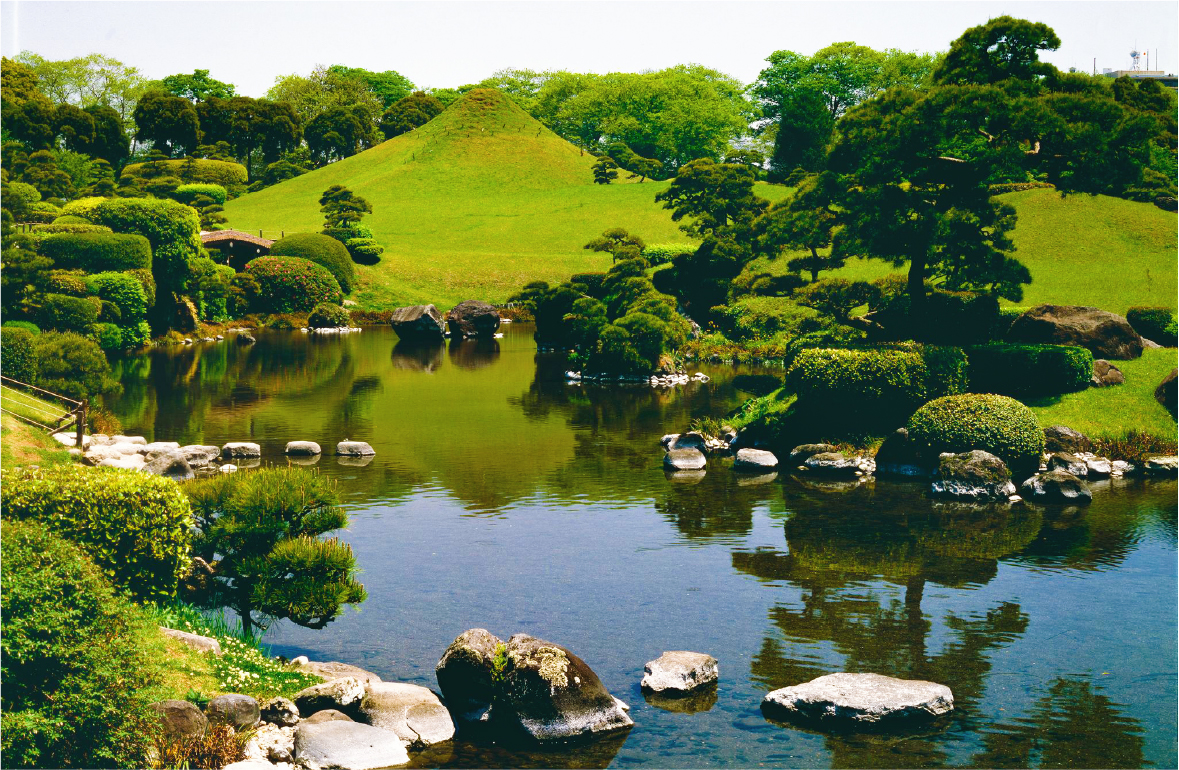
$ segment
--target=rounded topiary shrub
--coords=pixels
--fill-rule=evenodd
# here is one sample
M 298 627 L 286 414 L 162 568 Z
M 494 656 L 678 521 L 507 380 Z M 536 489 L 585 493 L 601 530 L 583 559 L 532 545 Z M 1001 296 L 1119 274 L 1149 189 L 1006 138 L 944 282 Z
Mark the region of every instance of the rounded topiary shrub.
M 193 184 L 184 184 L 177 187 L 174 194 L 177 200 L 190 205 L 199 197 L 203 195 L 208 197 L 220 205 L 224 205 L 228 197 L 226 188 L 222 185 L 209 183 L 195 183 Z
M 319 233 L 296 233 L 276 241 L 271 247 L 270 256 L 296 257 L 309 260 L 326 268 L 336 279 L 344 294 L 350 293 L 355 276 L 355 269 L 347 248 L 338 240 L 330 236 Z
M 26 330 L 35 335 L 40 334 L 40 328 L 35 324 L 29 321 L 17 320 L 3 321 L 2 328 L 17 328 Z
M 253 311 L 274 313 L 309 312 L 317 305 L 324 302 L 338 304 L 342 301 L 343 296 L 337 281 L 327 269 L 306 259 L 289 257 L 262 257 L 247 263 L 246 272 L 251 275 L 257 285 Z
M 62 294 L 78 297 L 85 297 L 91 295 L 87 285 L 87 274 L 80 270 L 49 270 L 46 290 L 51 293 Z
M 105 271 L 121 271 L 137 269 L 150 269 L 152 265 L 152 252 L 148 240 L 141 235 L 104 232 L 58 233 L 43 239 L 38 250 L 44 256 L 50 258 L 57 269 L 79 269 L 91 273 Z
M 1175 332 L 1175 312 L 1169 308 L 1136 306 L 1128 309 L 1125 317 L 1134 330 L 1143 337 L 1161 345 L 1169 347 L 1175 347 L 1177 343 Z
M 73 214 L 63 214 L 55 219 L 52 224 L 56 225 L 69 224 L 80 224 L 89 225 L 90 221 L 83 217 Z
M 97 323 L 92 327 L 91 335 L 100 347 L 105 351 L 116 351 L 122 348 L 123 335 L 119 326 L 113 323 Z
M 1083 390 L 1089 386 L 1093 369 L 1093 355 L 1089 350 L 1075 346 L 995 343 L 968 348 L 970 391 L 1015 396 L 1044 396 Z
M 80 223 L 67 223 L 61 222 L 66 217 L 60 217 L 51 224 L 37 224 L 32 227 L 32 233 L 36 236 L 43 238 L 52 235 L 63 233 L 108 233 L 112 232 L 110 228 L 102 225 L 92 224 L 84 221 Z M 71 219 L 78 219 L 76 216 Z
M 160 720 L 150 707 L 148 690 L 155 684 L 152 646 L 160 634 L 140 610 L 116 594 L 81 548 L 54 534 L 39 523 L 4 520 L 1 537 L 5 568 L 0 573 L 4 621 L 0 675 L 4 683 L 0 746 L 7 767 L 144 767 Z
M 1 483 L 7 518 L 36 520 L 80 545 L 114 585 L 139 600 L 167 599 L 174 596 L 180 576 L 189 565 L 193 520 L 188 499 L 173 480 L 138 472 L 111 468 L 68 465 L 36 469 L 21 468 L 6 472 Z
M 103 393 L 115 393 L 121 390 L 121 384 L 112 377 L 108 360 L 99 346 L 94 340 L 73 332 L 45 332 L 34 338 L 39 370 L 36 386 L 77 399 L 90 398 Z
M 344 243 L 353 261 L 358 264 L 369 265 L 374 265 L 378 263 L 385 248 L 371 238 L 351 238 Z
M 312 310 L 308 318 L 308 326 L 318 329 L 323 328 L 333 328 L 348 327 L 352 324 L 348 314 L 341 306 L 327 303 L 321 303 Z
M 142 283 L 134 276 L 120 272 L 103 272 L 88 277 L 86 283 L 89 290 L 101 299 L 113 303 L 118 309 L 121 324 L 135 324 L 146 317 L 148 305 Z
M 27 223 L 42 223 L 46 224 L 51 223 L 62 214 L 61 209 L 51 203 L 44 201 L 39 201 L 29 205 L 25 211 L 22 220 Z
M 987 451 L 1003 460 L 1015 477 L 1026 477 L 1038 469 L 1045 446 L 1044 433 L 1033 412 L 1026 406 L 1013 398 L 990 394 L 965 394 L 942 397 L 927 403 L 914 413 L 908 423 L 909 438 L 927 460 L 934 460 L 943 452 L 961 453 L 976 449 Z
M 64 331 L 84 331 L 97 321 L 101 303 L 96 300 L 49 292 L 42 297 L 41 306 L 37 316 L 42 328 Z
M 216 184 L 227 188 L 247 184 L 247 171 L 245 166 L 235 162 L 206 159 L 195 159 L 194 163 L 185 159 L 171 159 L 145 163 L 128 164 L 122 171 L 122 176 L 146 179 L 156 170 L 164 171 L 161 175 L 178 177 L 185 173 L 184 166 L 191 163 L 191 174 L 194 182 Z
M 38 373 L 38 364 L 35 346 L 35 336 L 30 330 L 9 324 L 18 322 L 7 322 L 0 330 L 0 368 L 3 372 L 4 376 L 30 385 L 36 381 Z

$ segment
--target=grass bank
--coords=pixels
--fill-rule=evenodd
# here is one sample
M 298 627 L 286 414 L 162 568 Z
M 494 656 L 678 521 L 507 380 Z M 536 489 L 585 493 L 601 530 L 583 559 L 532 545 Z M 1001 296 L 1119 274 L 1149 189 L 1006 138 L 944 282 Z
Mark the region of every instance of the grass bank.
M 0 415 L 0 467 L 9 468 L 27 465 L 48 465 L 68 463 L 71 458 L 66 448 L 42 430 L 23 422 L 13 415 L 5 413 Z M 0 404 L 6 409 L 39 421 L 44 421 L 47 415 L 60 414 L 63 410 L 58 406 L 6 386 L 0 389 Z

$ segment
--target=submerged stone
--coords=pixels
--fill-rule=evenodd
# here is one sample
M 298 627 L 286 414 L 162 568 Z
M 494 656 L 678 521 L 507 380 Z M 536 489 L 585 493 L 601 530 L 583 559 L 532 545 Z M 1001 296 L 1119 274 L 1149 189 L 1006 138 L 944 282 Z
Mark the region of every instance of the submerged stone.
M 645 664 L 645 673 L 640 684 L 643 689 L 670 696 L 678 694 L 682 695 L 698 688 L 713 685 L 717 682 L 719 676 L 717 660 L 710 655 L 686 651 L 672 651 L 664 653 L 658 658 Z
M 926 721 L 948 713 L 953 709 L 953 695 L 949 688 L 940 684 L 919 680 L 904 680 L 872 673 L 835 673 L 802 684 L 773 691 L 766 695 L 762 702 L 762 708 L 766 715 L 835 726 L 870 727 L 910 721 Z

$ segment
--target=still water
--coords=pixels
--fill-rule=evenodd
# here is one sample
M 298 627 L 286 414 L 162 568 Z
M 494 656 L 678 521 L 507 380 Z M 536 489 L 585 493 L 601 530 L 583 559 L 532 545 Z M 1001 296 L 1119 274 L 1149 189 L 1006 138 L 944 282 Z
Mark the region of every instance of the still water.
M 267 635 L 275 654 L 352 662 L 391 680 L 437 687 L 433 667 L 451 640 L 465 629 L 482 627 L 503 638 L 523 631 L 568 646 L 594 669 L 611 692 L 630 704 L 635 726 L 627 736 L 555 753 L 522 753 L 460 742 L 417 759 L 422 766 L 1133 767 L 1176 767 L 1177 657 L 1176 482 L 1102 481 L 1089 508 L 965 507 L 933 503 L 910 483 L 818 484 L 781 476 L 748 477 L 715 460 L 701 479 L 665 477 L 658 437 L 685 428 L 693 417 L 723 415 L 751 394 L 741 391 L 753 370 L 702 365 L 713 380 L 669 391 L 565 384 L 559 360 L 536 353 L 529 326 L 516 324 L 500 340 L 408 349 L 385 327 L 343 337 L 262 331 L 253 347 L 226 342 L 153 352 L 118 364 L 125 393 L 111 405 L 128 432 L 184 443 L 259 442 L 267 463 L 283 464 L 287 440 L 316 440 L 328 451 L 344 438 L 370 442 L 378 454 L 368 465 L 346 465 L 327 453 L 315 466 L 338 480 L 353 520 L 344 537 L 356 551 L 370 599 L 318 632 L 280 623 Z M 758 710 L 765 692 L 837 671 L 865 671 L 944 682 L 956 696 L 954 715 L 931 732 L 892 736 L 830 736 L 771 723 Z M 645 699 L 639 687 L 644 662 L 677 648 L 710 653 L 719 660 L 721 682 L 715 696 L 664 708 Z

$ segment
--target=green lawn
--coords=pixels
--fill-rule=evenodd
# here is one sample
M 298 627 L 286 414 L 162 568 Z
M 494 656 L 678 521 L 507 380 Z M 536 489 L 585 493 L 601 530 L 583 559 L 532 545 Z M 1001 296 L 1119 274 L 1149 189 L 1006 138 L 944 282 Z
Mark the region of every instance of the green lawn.
M 1175 348 L 1148 349 L 1140 359 L 1112 362 L 1124 373 L 1126 381 L 1124 385 L 1105 388 L 1093 388 L 1029 403 L 1042 425 L 1065 425 L 1090 436 L 1118 436 L 1132 429 L 1174 440 L 1178 426 L 1169 414 L 1154 398 L 1154 391 L 1158 385 L 1177 364 L 1177 353 Z

